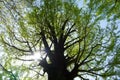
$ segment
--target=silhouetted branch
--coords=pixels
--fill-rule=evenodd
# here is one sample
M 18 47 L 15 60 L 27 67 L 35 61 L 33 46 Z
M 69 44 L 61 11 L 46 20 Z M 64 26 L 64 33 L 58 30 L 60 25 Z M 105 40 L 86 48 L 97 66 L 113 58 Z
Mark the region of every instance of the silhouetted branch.
M 92 59 L 88 60 L 84 62 L 82 62 L 84 63 L 80 65 L 82 65 L 86 64 L 94 60 L 95 59 Z
M 73 46 L 75 44 L 82 41 L 86 36 L 82 37 L 81 39 L 76 40 L 77 38 L 79 38 L 78 36 L 77 38 L 73 39 L 73 40 L 76 40 L 76 41 L 73 42 L 72 40 L 66 43 L 66 45 L 69 44 L 69 45 L 64 48 L 64 50 L 68 49 L 69 47 Z M 72 41 L 73 43 L 71 43 Z M 71 44 L 69 44 L 70 42 Z
M 34 43 L 32 43 L 32 49 L 33 47 L 36 52 L 36 48 L 35 48 L 38 43 L 40 42 L 41 38 L 40 38 Z
M 28 68 L 31 70 L 37 73 L 38 75 L 43 76 L 44 76 L 45 72 L 43 74 L 39 74 L 41 73 L 31 68 Z
M 16 76 L 11 72 L 13 71 L 9 71 L 2 66 L 2 64 L 0 64 L 0 66 L 2 69 L 2 70 L 6 72 L 12 76 L 13 76 L 14 80 L 17 80 Z
M 80 37 L 81 36 L 77 37 L 65 43 L 65 45 L 67 45 L 71 43 L 80 38 Z
M 27 45 L 31 53 L 32 55 L 33 53 L 33 52 L 31 47 L 28 41 L 27 40 Z
M 59 42 L 62 41 L 63 41 L 64 36 L 63 36 L 66 25 L 69 20 L 68 17 L 64 22 L 61 28 L 60 32 L 61 34 L 60 35 Z
M 66 25 L 69 20 L 68 17 L 64 22 L 61 29 L 64 30 Z
M 65 33 L 63 42 L 65 42 L 70 33 L 75 32 L 73 31 L 76 31 L 71 29 L 75 26 L 75 22 L 68 30 L 66 34 Z M 71 30 L 72 30 L 72 31 L 71 32 Z
M 79 72 L 86 72 L 96 75 L 102 76 L 103 75 L 90 71 L 92 70 L 79 70 Z
M 48 20 L 46 20 L 47 26 L 50 30 L 51 31 L 50 34 L 53 38 L 54 43 L 57 44 L 57 39 L 54 27 L 53 25 L 52 27 Z
M 21 43 L 27 43 L 27 41 L 21 40 L 16 37 L 14 33 L 13 34 L 15 38 L 15 40 L 16 40 Z
M 23 59 L 16 57 L 16 59 L 23 61 L 34 61 L 34 59 L 30 59 L 26 60 L 28 59 Z
M 45 51 L 48 55 L 50 53 L 50 49 L 47 41 L 45 35 L 43 31 L 41 33 L 42 40 L 45 47 Z
M 13 45 L 11 45 L 8 43 L 4 41 L 4 43 L 10 47 L 11 47 L 17 50 L 24 52 L 30 52 L 32 51 L 28 50 L 21 49 Z
M 91 48 L 91 50 L 88 55 L 83 59 L 85 60 L 81 60 L 83 61 L 79 64 L 82 65 L 83 64 L 86 59 L 87 61 L 87 59 L 92 53 L 93 49 L 99 45 L 102 45 L 100 44 L 96 44 L 95 46 Z
M 80 75 L 77 76 L 83 80 L 88 80 L 86 79 Z
M 76 62 L 76 59 L 74 55 L 73 57 L 72 57 L 69 59 L 67 59 L 67 65 L 69 65 Z
M 79 61 L 83 55 L 86 48 L 86 38 L 89 33 L 89 31 L 87 34 L 86 29 L 86 28 L 85 26 L 84 32 L 85 36 L 83 37 L 81 41 L 83 41 L 84 42 L 83 49 L 79 57 L 78 58 Z

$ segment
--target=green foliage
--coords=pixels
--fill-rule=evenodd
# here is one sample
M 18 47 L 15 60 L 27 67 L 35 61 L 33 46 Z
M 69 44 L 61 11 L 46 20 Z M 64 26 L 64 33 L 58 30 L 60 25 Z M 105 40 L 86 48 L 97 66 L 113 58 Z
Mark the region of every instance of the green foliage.
M 5 49 L 3 50 L 7 57 L 4 60 L 4 67 L 7 69 L 11 69 L 17 73 L 13 74 L 18 78 L 18 77 L 23 76 L 19 79 L 25 80 L 29 80 L 42 79 L 40 78 L 38 73 L 42 70 L 41 67 L 36 66 L 35 69 L 37 69 L 34 74 L 37 74 L 33 77 L 30 76 L 31 72 L 29 68 L 31 68 L 32 64 L 34 64 L 38 65 L 39 61 L 39 59 L 37 63 L 35 62 L 34 61 L 27 65 L 23 64 L 17 65 L 15 65 L 11 62 L 13 61 L 17 62 L 16 58 L 21 59 L 26 57 L 23 56 L 26 56 L 36 54 L 35 52 L 39 51 L 46 51 L 45 53 L 49 59 L 51 59 L 50 54 L 49 56 L 48 52 L 54 52 L 58 50 L 62 54 L 64 55 L 66 62 L 67 67 L 71 71 L 71 73 L 74 68 L 75 64 L 79 65 L 78 72 L 81 71 L 79 76 L 85 77 L 81 75 L 83 74 L 93 76 L 95 79 L 96 75 L 98 75 L 106 79 L 110 78 L 108 77 L 114 78 L 114 76 L 118 76 L 116 71 L 116 67 L 120 69 L 120 60 L 118 56 L 120 56 L 120 45 L 119 47 L 120 41 L 120 32 L 118 27 L 117 20 L 118 22 L 120 17 L 119 13 L 120 9 L 119 2 L 115 2 L 114 0 L 84 0 L 83 8 L 79 8 L 80 3 L 76 0 L 30 0 L 32 1 L 26 0 L 27 1 L 21 0 L 21 2 L 11 1 L 7 0 L 9 1 L 1 1 L 0 10 L 1 8 L 0 16 L 1 20 L 0 25 L 0 45 Z M 0 74 L 0 79 L 2 79 L 2 76 L 7 76 L 4 78 L 8 78 L 8 76 L 11 80 L 14 78 L 13 77 L 10 72 L 10 74 L 3 71 L 3 72 L 4 73 Z M 101 22 L 102 20 L 106 20 L 106 26 L 101 26 Z M 51 55 L 55 55 L 57 53 L 51 53 Z M 13 3 L 15 7 L 13 9 Z M 21 6 L 17 4 L 21 4 L 23 6 Z M 50 48 L 50 51 L 46 49 Z M 109 62 L 109 58 L 111 59 Z M 51 63 L 52 65 L 52 61 L 50 61 Z

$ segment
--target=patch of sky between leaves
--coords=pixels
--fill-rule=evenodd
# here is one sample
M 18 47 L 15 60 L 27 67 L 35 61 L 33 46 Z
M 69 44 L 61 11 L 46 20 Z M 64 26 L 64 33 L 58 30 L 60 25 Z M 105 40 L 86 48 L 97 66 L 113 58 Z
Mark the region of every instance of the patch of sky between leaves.
M 103 20 L 101 20 L 100 23 L 101 28 L 105 28 L 107 25 L 107 20 L 105 19 Z
M 82 8 L 84 4 L 84 1 L 82 0 L 78 0 L 78 4 L 77 2 L 79 8 Z

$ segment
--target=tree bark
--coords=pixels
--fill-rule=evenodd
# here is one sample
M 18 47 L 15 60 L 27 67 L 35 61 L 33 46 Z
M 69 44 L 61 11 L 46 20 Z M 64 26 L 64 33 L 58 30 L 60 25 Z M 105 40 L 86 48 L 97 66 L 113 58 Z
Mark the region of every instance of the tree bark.
M 46 73 L 48 73 L 48 80 L 73 80 L 73 79 L 72 75 L 71 77 L 68 71 L 59 69 L 50 69 L 50 71 Z
M 48 74 L 48 80 L 67 80 L 65 75 L 63 75 L 62 71 L 58 70 L 57 71 L 55 70 L 50 70 L 50 72 Z
M 40 66 L 42 66 L 44 70 L 44 72 L 47 72 L 48 76 L 48 80 L 73 80 L 75 76 L 76 77 L 77 76 L 73 73 L 76 71 L 70 72 L 67 70 L 67 65 L 66 60 L 64 54 L 64 46 L 62 41 L 60 41 L 59 44 L 55 44 L 54 48 L 55 46 L 55 50 L 53 51 L 51 51 L 47 52 L 49 58 L 51 62 L 50 64 L 47 63 L 46 58 L 44 59 L 40 62 Z M 52 55 L 50 56 L 49 57 L 50 54 Z

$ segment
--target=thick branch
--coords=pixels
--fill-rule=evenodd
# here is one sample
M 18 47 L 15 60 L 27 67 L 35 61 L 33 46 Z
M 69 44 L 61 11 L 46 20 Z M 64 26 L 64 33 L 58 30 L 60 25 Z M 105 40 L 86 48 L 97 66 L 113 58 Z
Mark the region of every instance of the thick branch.
M 63 30 L 59 33 L 61 33 L 60 36 L 59 41 L 62 41 L 63 40 L 63 36 L 65 28 L 66 25 L 69 20 L 70 19 L 66 19 L 63 24 L 61 30 Z
M 41 35 L 42 39 L 45 49 L 45 51 L 50 59 L 51 62 L 54 62 L 53 58 L 53 54 L 52 54 L 49 46 L 45 36 L 44 32 L 41 32 Z
M 64 30 L 66 25 L 69 20 L 68 17 L 64 22 L 64 24 L 62 26 L 62 30 Z
M 51 26 L 49 22 L 46 20 L 48 28 L 50 29 L 51 33 L 50 33 L 53 38 L 54 43 L 57 44 L 57 39 L 55 31 L 54 26 Z
M 79 64 L 78 66 L 78 64 L 74 64 L 75 66 L 71 72 L 70 71 L 71 75 L 71 76 L 76 77 L 78 73 Z
M 50 53 L 50 49 L 47 41 L 46 42 L 46 38 L 44 32 L 42 30 L 41 34 L 42 40 L 45 47 L 45 50 L 48 55 Z

